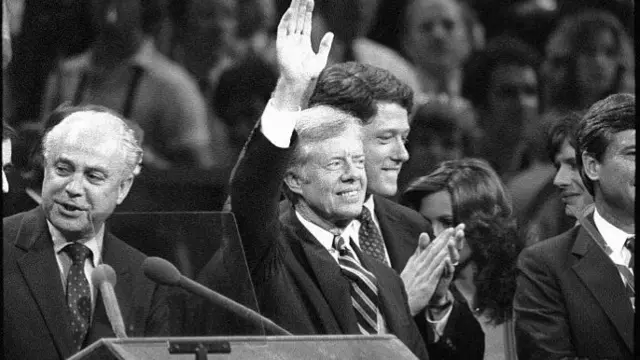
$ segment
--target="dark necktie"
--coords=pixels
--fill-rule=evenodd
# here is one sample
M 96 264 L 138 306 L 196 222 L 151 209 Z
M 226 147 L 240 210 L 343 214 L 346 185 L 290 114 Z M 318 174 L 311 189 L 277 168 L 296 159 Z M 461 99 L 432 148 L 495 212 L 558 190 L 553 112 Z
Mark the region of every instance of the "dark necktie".
M 74 348 L 77 352 L 81 348 L 90 325 L 91 303 L 91 293 L 90 286 L 85 274 L 84 268 L 85 260 L 92 255 L 91 250 L 82 244 L 74 242 L 63 249 L 68 253 L 72 260 L 72 264 L 67 275 L 67 303 L 71 312 L 72 321 L 71 322 L 71 328 L 73 336 L 73 342 Z
M 362 211 L 358 219 L 361 224 L 359 231 L 359 245 L 363 252 L 388 266 L 390 266 L 386 258 L 385 245 L 382 237 L 377 227 L 372 218 L 371 213 L 367 207 L 363 206 Z
M 630 269 L 633 269 L 634 262 L 635 235 L 627 239 L 623 247 L 627 248 L 631 254 L 629 265 L 627 266 L 616 264 L 616 266 L 621 274 L 625 280 L 625 289 L 628 297 L 630 298 L 632 306 L 635 311 L 635 290 L 634 275 Z
M 338 262 L 344 275 L 351 281 L 351 293 L 352 303 L 357 319 L 359 329 L 362 334 L 378 334 L 377 320 L 378 308 L 378 292 L 377 281 L 374 275 L 359 264 L 351 250 L 346 245 L 344 239 L 340 236 L 334 237 L 334 246 L 339 252 Z

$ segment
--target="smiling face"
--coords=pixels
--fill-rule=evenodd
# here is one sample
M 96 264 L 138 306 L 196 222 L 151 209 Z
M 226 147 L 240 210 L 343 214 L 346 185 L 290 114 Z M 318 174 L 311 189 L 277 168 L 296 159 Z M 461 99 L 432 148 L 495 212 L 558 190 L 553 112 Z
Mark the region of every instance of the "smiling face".
M 619 223 L 634 224 L 635 206 L 635 160 L 636 130 L 626 130 L 614 134 L 600 161 L 584 152 L 582 156 L 586 175 L 594 182 L 596 207 L 603 216 L 610 216 L 616 219 L 612 223 Z
M 301 196 L 296 208 L 309 220 L 319 225 L 326 223 L 337 224 L 353 219 L 360 214 L 365 198 L 367 181 L 365 171 L 365 158 L 360 127 L 352 126 L 347 131 L 336 137 L 326 140 L 308 144 L 303 150 L 306 157 L 306 162 L 298 168 L 293 185 L 290 189 Z
M 593 198 L 588 192 L 583 182 L 578 169 L 575 157 L 575 148 L 569 144 L 568 140 L 565 140 L 559 152 L 555 155 L 554 164 L 557 170 L 553 183 L 557 187 L 560 192 L 561 198 L 565 205 L 565 213 L 570 216 L 574 217 L 582 212 L 586 205 L 593 203 Z
M 124 200 L 132 183 L 132 177 L 126 170 L 124 150 L 116 132 L 111 129 L 97 129 L 97 126 L 72 129 L 81 121 L 87 122 L 93 120 L 80 117 L 93 116 L 86 112 L 79 112 L 71 115 L 50 132 L 46 155 L 42 194 L 43 206 L 47 219 L 70 241 L 93 236 L 100 228 L 111 214 L 116 206 Z
M 378 103 L 376 115 L 368 125 L 364 126 L 364 143 L 366 159 L 366 169 L 368 185 L 367 192 L 387 197 L 396 195 L 398 175 L 402 166 L 409 158 L 405 143 L 410 131 L 407 110 L 395 103 Z

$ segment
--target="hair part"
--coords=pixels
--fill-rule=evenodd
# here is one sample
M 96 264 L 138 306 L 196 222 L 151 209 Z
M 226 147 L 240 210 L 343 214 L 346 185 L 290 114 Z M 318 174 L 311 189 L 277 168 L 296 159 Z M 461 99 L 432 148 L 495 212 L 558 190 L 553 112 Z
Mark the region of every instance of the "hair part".
M 635 94 L 614 94 L 592 105 L 580 122 L 578 126 L 576 138 L 576 160 L 580 174 L 585 185 L 590 194 L 594 197 L 594 183 L 585 173 L 582 158 L 582 154 L 587 153 L 594 157 L 596 160 L 601 161 L 603 156 L 612 140 L 613 136 L 617 133 L 628 130 L 636 130 Z
M 393 103 L 399 105 L 410 113 L 413 107 L 413 98 L 414 94 L 412 89 L 388 71 L 375 66 L 353 62 L 345 62 L 326 67 L 320 74 L 313 92 L 309 101 L 309 106 L 326 105 L 339 109 L 360 119 L 364 125 L 368 124 L 371 118 L 377 114 L 377 102 L 384 102 Z

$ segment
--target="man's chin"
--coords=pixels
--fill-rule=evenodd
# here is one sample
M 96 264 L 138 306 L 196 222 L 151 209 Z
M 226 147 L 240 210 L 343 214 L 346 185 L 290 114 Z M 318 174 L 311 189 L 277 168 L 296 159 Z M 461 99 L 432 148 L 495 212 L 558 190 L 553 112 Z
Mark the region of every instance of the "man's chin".
M 367 193 L 375 194 L 380 196 L 387 197 L 392 197 L 396 195 L 398 189 L 396 183 L 392 184 L 386 183 L 382 182 L 384 183 L 373 184 L 367 188 Z

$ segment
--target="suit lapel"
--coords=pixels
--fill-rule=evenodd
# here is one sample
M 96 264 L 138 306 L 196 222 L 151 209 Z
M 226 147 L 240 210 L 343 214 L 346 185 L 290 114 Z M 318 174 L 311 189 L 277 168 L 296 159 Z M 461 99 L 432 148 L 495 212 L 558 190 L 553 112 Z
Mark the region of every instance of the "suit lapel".
M 376 217 L 380 226 L 381 233 L 385 243 L 386 248 L 390 258 L 392 267 L 400 274 L 408 259 L 413 253 L 418 243 L 418 239 L 412 239 L 412 234 L 406 234 L 403 228 L 398 224 L 402 224 L 402 220 L 397 218 L 398 215 L 390 209 L 386 199 L 374 195 L 374 209 Z M 415 244 L 409 241 L 407 240 L 414 240 Z
M 572 252 L 580 259 L 573 265 L 573 269 L 593 295 L 616 328 L 628 347 L 633 351 L 633 310 L 624 288 L 619 272 L 611 260 L 597 244 L 585 229 L 580 227 Z
M 70 316 L 61 282 L 60 271 L 53 250 L 53 244 L 48 230 L 44 213 L 39 206 L 25 215 L 16 239 L 16 246 L 25 251 L 24 255 L 16 260 L 26 284 L 34 298 L 45 321 L 47 327 L 62 358 L 66 358 L 72 355 L 71 343 L 72 337 L 70 331 Z
M 383 264 L 365 255 L 360 254 L 360 259 L 363 265 L 376 276 L 379 292 L 379 300 L 380 312 L 384 317 L 387 326 L 390 332 L 401 338 L 409 320 L 406 316 L 401 316 L 405 313 L 403 310 L 403 299 L 397 296 L 403 291 L 397 287 L 397 283 L 393 281 L 393 276 L 392 271 Z
M 295 215 L 295 210 L 290 210 L 283 219 L 292 226 L 294 232 L 300 243 L 303 252 L 310 267 L 315 280 L 331 310 L 333 316 L 341 328 L 343 333 L 359 333 L 356 320 L 351 305 L 351 295 L 348 281 L 343 276 L 338 264 L 329 253 L 300 222 Z
M 133 326 L 135 314 L 130 313 L 133 302 L 133 297 L 134 291 L 132 277 L 133 275 L 125 255 L 129 253 L 122 242 L 106 230 L 105 235 L 103 253 L 103 263 L 108 264 L 113 268 L 116 273 L 117 279 L 115 290 L 116 297 L 121 311 L 126 328 L 127 333 L 131 333 L 131 326 Z

